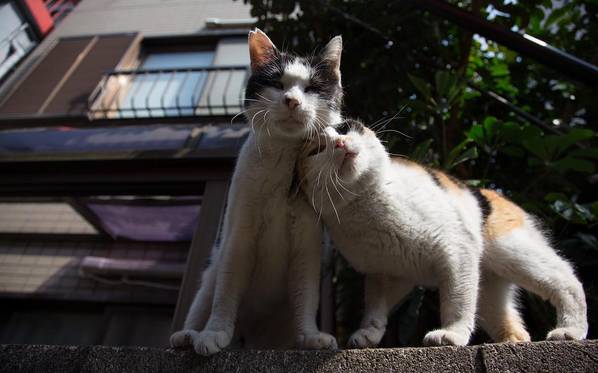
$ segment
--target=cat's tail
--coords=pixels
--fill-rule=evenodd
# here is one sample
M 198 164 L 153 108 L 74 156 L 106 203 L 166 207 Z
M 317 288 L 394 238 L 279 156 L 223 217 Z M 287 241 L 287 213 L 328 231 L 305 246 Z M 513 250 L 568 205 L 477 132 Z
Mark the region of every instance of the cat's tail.
M 547 338 L 553 340 L 576 339 L 584 339 L 588 333 L 587 308 L 583 286 L 576 276 L 572 265 L 558 255 L 533 219 L 511 202 L 505 199 L 503 207 L 508 210 L 504 213 L 509 215 L 508 219 L 504 219 L 502 229 L 496 231 L 494 236 L 489 239 L 489 245 L 485 252 L 484 264 L 488 266 L 498 275 L 547 300 L 555 307 L 557 315 L 557 323 L 556 328 L 548 333 Z M 488 219 L 493 220 L 492 214 L 501 212 L 498 206 L 492 212 Z M 519 214 L 523 214 L 521 219 L 517 219 Z

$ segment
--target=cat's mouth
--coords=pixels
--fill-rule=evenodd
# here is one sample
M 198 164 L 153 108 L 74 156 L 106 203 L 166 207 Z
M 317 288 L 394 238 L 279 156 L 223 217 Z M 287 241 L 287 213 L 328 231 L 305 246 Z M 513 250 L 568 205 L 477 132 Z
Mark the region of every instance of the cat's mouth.
M 339 171 L 347 171 L 347 169 L 353 166 L 354 161 L 357 157 L 359 153 L 358 152 L 357 150 L 344 150 L 338 158 L 339 160 L 339 165 L 338 167 Z

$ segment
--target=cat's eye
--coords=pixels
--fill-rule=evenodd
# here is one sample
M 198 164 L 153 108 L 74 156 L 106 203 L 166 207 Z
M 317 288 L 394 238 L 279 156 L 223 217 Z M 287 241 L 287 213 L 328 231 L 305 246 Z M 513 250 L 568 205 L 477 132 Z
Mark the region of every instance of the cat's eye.
M 326 145 L 325 143 L 321 143 L 321 144 L 314 148 L 308 153 L 308 157 L 309 157 L 313 156 L 322 152 L 326 149 Z
M 317 92 L 317 88 L 314 86 L 307 86 L 304 90 L 305 93 L 313 93 Z
M 342 122 L 341 125 L 336 128 L 337 133 L 338 133 L 341 135 L 346 135 L 348 132 L 350 128 L 348 122 L 344 121 L 346 122 Z

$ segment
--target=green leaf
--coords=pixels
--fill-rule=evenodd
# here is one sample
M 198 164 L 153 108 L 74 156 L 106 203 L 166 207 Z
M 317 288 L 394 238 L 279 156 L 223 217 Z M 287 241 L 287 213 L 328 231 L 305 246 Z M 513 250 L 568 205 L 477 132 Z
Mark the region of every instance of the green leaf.
M 453 78 L 452 80 L 451 74 L 445 71 L 437 71 L 435 75 L 435 79 L 436 89 L 440 96 L 447 96 L 449 90 L 453 84 L 452 83 Z
M 477 147 L 473 146 L 460 153 L 456 153 L 452 155 L 449 152 L 449 156 L 447 158 L 447 167 L 444 168 L 447 170 L 449 170 L 462 163 L 470 160 L 478 158 L 478 154 Z
M 474 124 L 470 129 L 467 134 L 467 137 L 472 140 L 479 144 L 481 146 L 483 146 L 485 142 L 484 139 L 484 130 L 481 124 Z
M 547 151 L 545 139 L 538 137 L 522 141 L 522 145 L 531 153 L 542 160 L 550 160 L 550 153 Z
M 594 135 L 593 131 L 588 129 L 574 128 L 565 135 L 557 136 L 550 136 L 550 138 L 555 140 L 555 146 L 560 153 L 576 143 L 580 141 L 587 140 L 591 139 Z
M 576 157 L 587 158 L 591 158 L 598 159 L 598 148 L 590 148 L 586 149 L 577 149 L 573 150 L 567 154 Z
M 595 168 L 594 163 L 583 159 L 568 156 L 552 163 L 553 167 L 554 167 L 561 172 L 564 173 L 568 171 L 575 171 L 590 174 L 594 172 Z
M 552 193 L 548 193 L 544 198 L 545 200 L 549 202 L 553 202 L 558 200 L 565 201 L 569 200 L 569 198 L 565 195 L 563 193 L 551 192 Z
M 406 74 L 411 82 L 414 86 L 424 97 L 424 98 L 429 99 L 431 96 L 431 92 L 430 88 L 427 83 L 423 80 L 410 74 Z
M 432 142 L 433 144 L 433 139 L 428 139 L 424 141 L 423 141 L 417 145 L 413 152 L 411 153 L 410 158 L 411 159 L 417 162 L 426 163 L 426 159 L 430 149 Z

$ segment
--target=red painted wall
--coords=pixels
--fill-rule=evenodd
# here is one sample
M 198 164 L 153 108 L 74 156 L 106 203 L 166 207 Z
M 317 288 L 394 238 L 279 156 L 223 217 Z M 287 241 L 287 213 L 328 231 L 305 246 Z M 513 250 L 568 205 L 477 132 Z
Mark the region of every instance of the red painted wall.
M 42 0 L 24 0 L 24 3 L 29 10 L 35 22 L 38 29 L 42 36 L 46 35 L 50 32 L 54 25 L 54 21 L 51 16 L 46 6 Z

